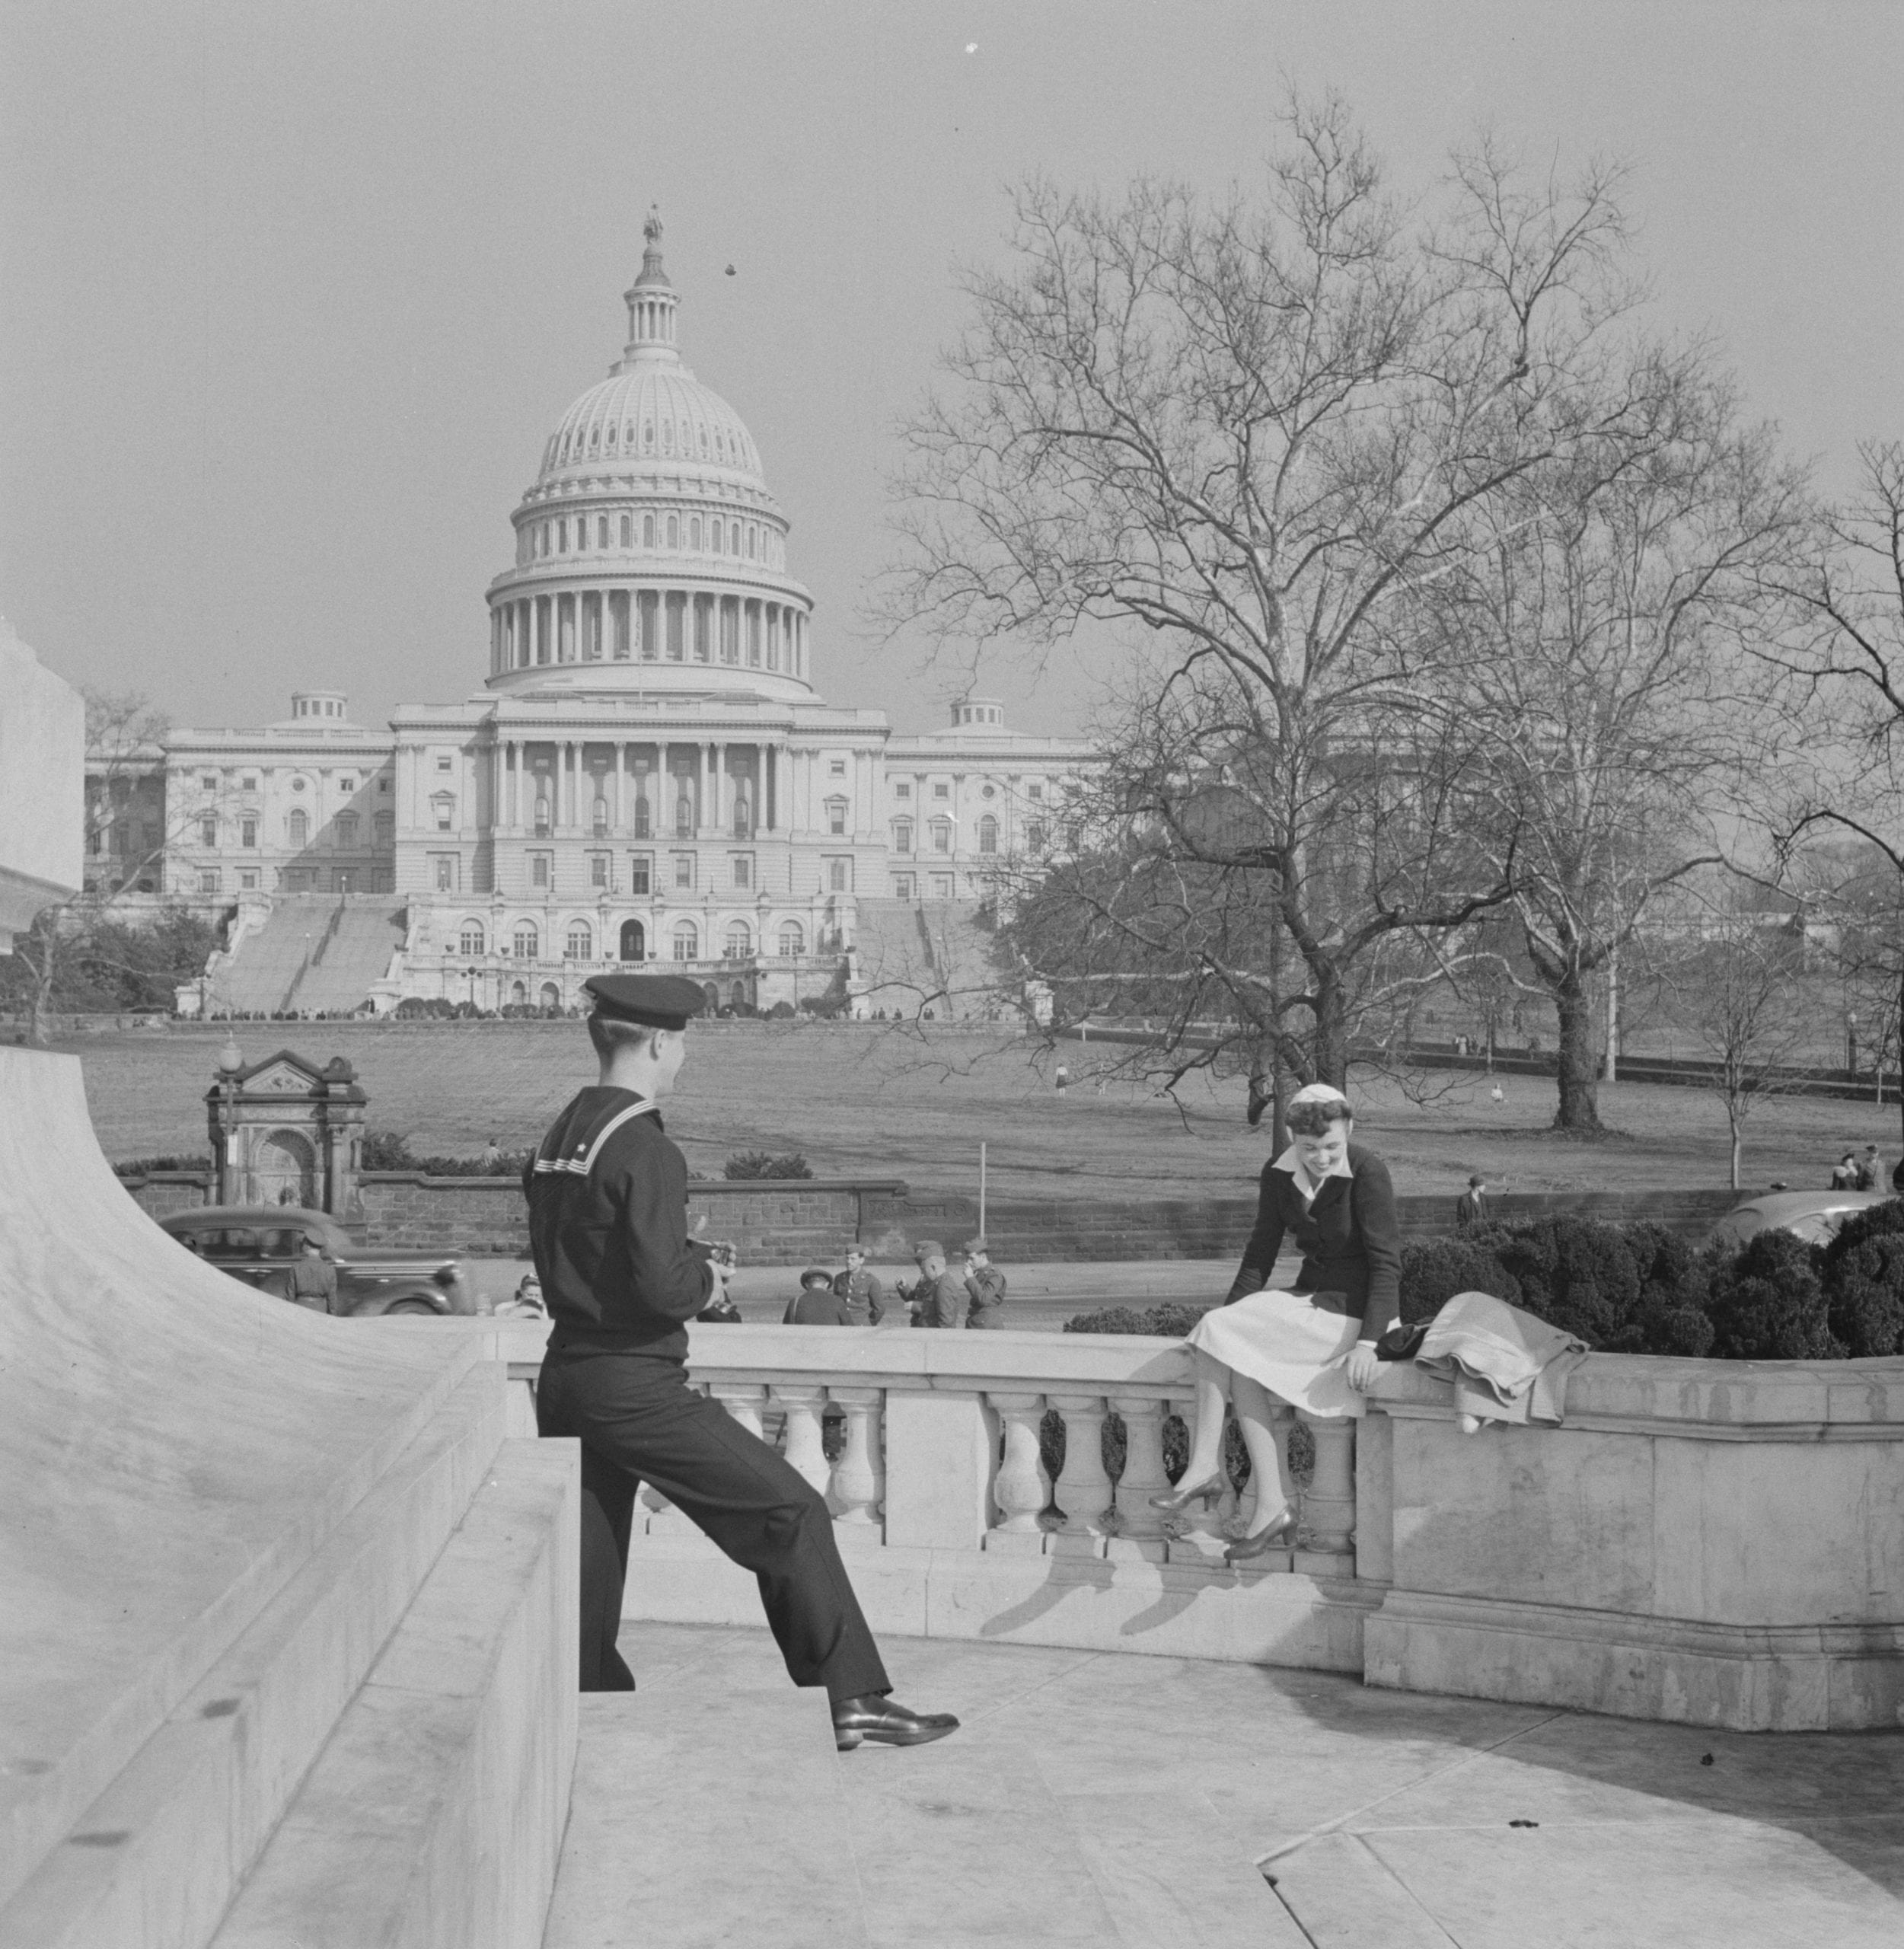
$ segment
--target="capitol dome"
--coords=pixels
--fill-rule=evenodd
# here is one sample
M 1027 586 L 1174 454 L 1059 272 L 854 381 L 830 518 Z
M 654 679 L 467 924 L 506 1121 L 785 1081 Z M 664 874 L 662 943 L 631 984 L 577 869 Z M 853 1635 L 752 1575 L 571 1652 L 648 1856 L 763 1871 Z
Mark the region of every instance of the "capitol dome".
M 563 416 L 545 450 L 538 485 L 560 479 L 571 470 L 586 474 L 608 464 L 638 459 L 646 466 L 671 464 L 726 477 L 735 486 L 766 495 L 757 448 L 737 413 L 723 398 L 697 380 L 675 354 L 670 364 L 643 351 L 624 359 L 606 378 L 582 394 Z
M 662 266 L 659 219 L 650 212 L 642 270 L 625 295 L 629 336 L 620 360 L 566 411 L 544 448 L 540 471 L 515 513 L 516 563 L 491 585 L 491 687 L 509 690 L 735 688 L 741 683 L 762 694 L 808 694 L 806 633 L 811 598 L 786 573 L 786 518 L 767 486 L 757 448 L 737 412 L 683 362 L 677 339 L 678 297 Z

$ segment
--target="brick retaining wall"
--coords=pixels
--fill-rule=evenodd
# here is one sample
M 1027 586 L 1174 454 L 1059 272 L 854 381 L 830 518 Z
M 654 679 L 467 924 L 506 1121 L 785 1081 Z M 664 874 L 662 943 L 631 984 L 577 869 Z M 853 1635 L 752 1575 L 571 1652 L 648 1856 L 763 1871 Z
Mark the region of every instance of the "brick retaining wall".
M 979 1229 L 976 1198 L 913 1190 L 899 1181 L 815 1180 L 690 1181 L 689 1221 L 707 1239 L 732 1241 L 748 1264 L 837 1262 L 847 1243 L 857 1237 L 879 1261 L 908 1258 L 914 1241 L 932 1236 L 952 1248 Z M 1253 1196 L 1117 1202 L 992 1201 L 986 1223 L 994 1256 L 1007 1263 L 1236 1258 L 1248 1237 L 1255 1216 Z M 383 1246 L 449 1246 L 518 1257 L 528 1253 L 527 1212 L 516 1178 L 436 1178 L 413 1172 L 378 1172 L 362 1177 L 365 1242 Z M 1490 1200 L 1491 1211 L 1503 1220 L 1565 1211 L 1618 1222 L 1646 1219 L 1691 1238 L 1701 1236 L 1741 1195 L 1723 1190 L 1506 1194 Z M 211 1201 L 213 1181 L 206 1174 L 174 1171 L 123 1181 L 142 1207 L 156 1217 Z M 1397 1201 L 1405 1242 L 1453 1230 L 1453 1195 L 1405 1195 Z

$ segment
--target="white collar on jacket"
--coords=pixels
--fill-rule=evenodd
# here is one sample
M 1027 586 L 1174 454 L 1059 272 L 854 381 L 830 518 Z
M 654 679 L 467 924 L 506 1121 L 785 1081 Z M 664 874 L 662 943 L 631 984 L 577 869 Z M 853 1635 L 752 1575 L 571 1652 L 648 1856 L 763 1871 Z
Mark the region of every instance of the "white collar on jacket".
M 1272 1168 L 1288 1172 L 1306 1205 L 1312 1204 L 1322 1182 L 1311 1177 L 1296 1146 L 1292 1144 L 1274 1161 Z M 1353 1180 L 1353 1172 L 1346 1150 L 1337 1163 L 1322 1175 L 1322 1179 L 1339 1178 Z

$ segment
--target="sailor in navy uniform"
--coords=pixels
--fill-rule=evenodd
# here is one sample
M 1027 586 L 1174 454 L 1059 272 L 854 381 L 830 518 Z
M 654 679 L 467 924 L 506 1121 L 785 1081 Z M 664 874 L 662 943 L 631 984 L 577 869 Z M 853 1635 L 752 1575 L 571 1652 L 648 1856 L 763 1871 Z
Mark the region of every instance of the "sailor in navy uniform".
M 838 1745 L 921 1743 L 956 1729 L 955 1717 L 917 1715 L 891 1701 L 886 1673 L 839 1555 L 825 1501 L 788 1463 L 687 1383 L 687 1322 L 724 1289 L 726 1272 L 687 1232 L 685 1160 L 664 1134 L 659 1108 L 683 1063 L 687 1020 L 705 1005 L 700 987 L 679 977 L 597 976 L 584 984 L 595 1002 L 588 1032 L 601 1064 L 600 1083 L 579 1093 L 557 1119 L 525 1170 L 532 1250 L 553 1326 L 537 1387 L 541 1434 L 582 1443 L 581 1688 L 585 1690 L 631 1689 L 634 1679 L 616 1650 L 635 1494 L 649 1482 L 734 1560 L 757 1574 L 764 1610 L 794 1683 L 827 1689 Z

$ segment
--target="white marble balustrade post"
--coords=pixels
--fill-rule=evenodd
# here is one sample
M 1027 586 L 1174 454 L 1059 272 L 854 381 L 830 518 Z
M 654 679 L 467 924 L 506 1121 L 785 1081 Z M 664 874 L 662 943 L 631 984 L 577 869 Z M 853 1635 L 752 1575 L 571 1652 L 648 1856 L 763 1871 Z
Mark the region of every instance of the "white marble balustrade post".
M 1101 1536 L 1107 1533 L 1106 1517 L 1113 1502 L 1112 1485 L 1103 1466 L 1102 1446 L 1103 1424 L 1108 1411 L 1105 1397 L 1092 1395 L 1051 1394 L 1048 1401 L 1064 1417 L 1066 1434 L 1065 1459 L 1055 1491 L 1057 1504 L 1065 1512 L 1064 1533 L 1073 1536 Z
M 1302 1498 L 1303 1549 L 1329 1556 L 1351 1557 L 1355 1526 L 1354 1419 L 1348 1416 L 1315 1417 L 1303 1413 L 1300 1417 L 1313 1442 L 1315 1460 L 1310 1487 Z
M 1041 1533 L 1038 1517 L 1051 1499 L 1051 1484 L 1041 1462 L 1040 1426 L 1044 1408 L 1044 1396 L 1037 1393 L 990 1393 L 986 1398 L 1003 1424 L 1003 1457 L 993 1483 L 993 1498 L 1000 1518 L 993 1533 L 1036 1536 Z
M 1199 1504 L 1166 1521 L 1169 1561 L 1204 1565 L 1220 1558 L 1227 1541 L 1223 1524 L 1235 1513 L 1236 1495 L 1225 1463 L 1223 1447 L 1219 1447 L 1218 1469 L 1225 1485 L 1223 1495 L 1215 1504 Z M 1195 1402 L 1193 1396 L 1176 1396 L 1162 1404 L 1167 1413 L 1175 1413 L 1183 1422 L 1188 1442 L 1194 1428 Z
M 817 1491 L 824 1496 L 829 1491 L 832 1469 L 824 1453 L 821 1414 L 825 1389 L 818 1383 L 774 1383 L 769 1386 L 770 1399 L 786 1412 L 783 1458 Z
M 881 1444 L 879 1426 L 882 1392 L 879 1388 L 828 1387 L 827 1400 L 841 1408 L 844 1416 L 844 1449 L 832 1472 L 832 1502 L 837 1523 L 850 1526 L 877 1525 L 883 1487 L 879 1458 Z
M 1149 1498 L 1171 1488 L 1164 1464 L 1162 1438 L 1164 1402 L 1154 1396 L 1120 1395 L 1111 1397 L 1111 1405 L 1123 1421 L 1126 1434 L 1126 1460 L 1115 1493 L 1116 1533 L 1126 1537 L 1158 1537 L 1166 1533 L 1166 1514 L 1150 1507 Z
M 711 1396 L 722 1405 L 739 1426 L 757 1439 L 764 1439 L 760 1405 L 766 1399 L 767 1391 L 764 1385 L 717 1380 L 710 1386 Z

